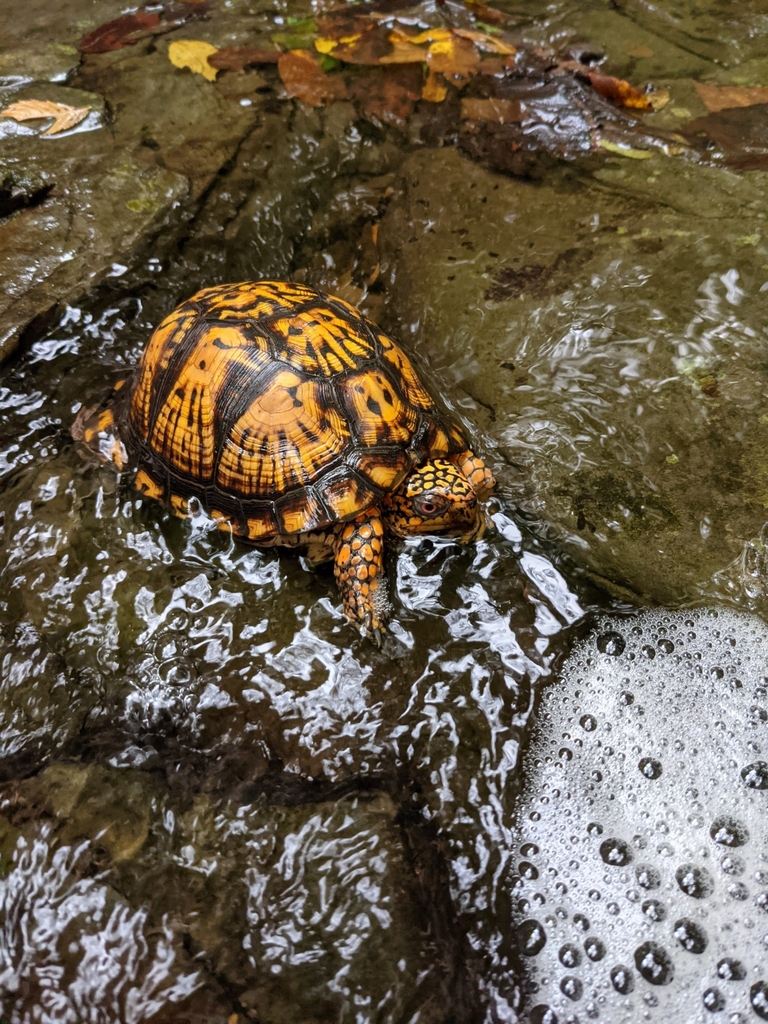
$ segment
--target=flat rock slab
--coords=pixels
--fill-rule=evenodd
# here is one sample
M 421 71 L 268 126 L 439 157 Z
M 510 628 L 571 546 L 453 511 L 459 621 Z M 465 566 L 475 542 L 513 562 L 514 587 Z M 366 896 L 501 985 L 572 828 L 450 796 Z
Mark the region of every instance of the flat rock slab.
M 414 153 L 404 165 L 379 233 L 393 322 L 420 356 L 465 393 L 468 413 L 485 429 L 507 499 L 548 531 L 552 526 L 575 560 L 612 591 L 664 602 L 728 589 L 711 578 L 729 569 L 765 522 L 768 422 L 763 416 L 762 335 L 768 300 L 756 262 L 765 260 L 758 230 L 764 184 L 761 172 L 744 178 L 727 171 L 656 157 L 650 160 L 613 159 L 592 175 L 564 172 L 538 184 L 493 175 L 448 149 Z

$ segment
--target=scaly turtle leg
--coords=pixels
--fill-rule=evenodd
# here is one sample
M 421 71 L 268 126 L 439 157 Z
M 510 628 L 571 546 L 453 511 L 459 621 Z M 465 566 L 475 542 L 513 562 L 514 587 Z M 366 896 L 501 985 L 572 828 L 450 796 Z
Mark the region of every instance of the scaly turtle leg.
M 470 449 L 466 451 L 450 457 L 450 461 L 459 468 L 471 485 L 479 501 L 484 503 L 489 497 L 496 484 L 496 479 L 480 457 L 476 456 Z
M 389 611 L 384 573 L 384 524 L 377 508 L 371 507 L 351 521 L 338 526 L 334 544 L 335 558 L 335 576 L 342 595 L 344 612 L 351 622 L 357 625 L 364 636 L 370 637 L 380 646 L 385 620 Z

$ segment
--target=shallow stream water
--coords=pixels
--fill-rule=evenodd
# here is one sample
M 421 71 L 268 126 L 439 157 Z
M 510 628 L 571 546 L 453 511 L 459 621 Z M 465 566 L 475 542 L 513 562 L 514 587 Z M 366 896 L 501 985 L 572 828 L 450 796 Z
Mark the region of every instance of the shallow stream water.
M 666 1020 L 748 1022 L 768 1019 L 768 955 L 752 954 L 743 993 L 702 1000 L 714 983 L 681 941 L 685 985 L 661 1004 L 641 968 L 631 997 L 596 966 L 566 993 L 553 962 L 532 960 L 530 907 L 556 904 L 561 836 L 554 821 L 551 860 L 529 782 L 544 770 L 526 759 L 542 693 L 566 693 L 588 710 L 590 659 L 622 654 L 641 608 L 719 607 L 751 626 L 741 744 L 739 694 L 727 720 L 742 765 L 766 763 L 765 522 L 768 518 L 768 240 L 765 236 L 766 171 L 657 152 L 648 160 L 611 155 L 543 165 L 531 180 L 497 173 L 456 149 L 360 120 L 350 102 L 314 109 L 284 100 L 267 74 L 251 82 L 244 73 L 230 95 L 256 103 L 253 125 L 224 168 L 194 195 L 194 215 L 129 267 L 120 265 L 5 364 L 0 381 L 1 555 L 0 820 L 0 1016 L 15 1022 L 199 1022 L 456 1024 L 603 1020 L 607 1024 Z M 390 544 L 388 570 L 396 610 L 382 650 L 359 638 L 342 616 L 331 570 L 309 571 L 294 554 L 253 550 L 231 539 L 202 514 L 183 521 L 136 495 L 129 476 L 84 459 L 68 433 L 79 406 L 99 401 L 138 357 L 152 330 L 177 303 L 208 283 L 289 276 L 353 300 L 409 348 L 430 387 L 465 425 L 500 481 L 490 509 L 495 528 L 469 548 L 439 538 Z M 501 4 L 527 45 L 588 40 L 606 52 L 609 72 L 670 89 L 670 105 L 648 120 L 667 131 L 706 113 L 693 82 L 768 86 L 767 19 L 762 2 Z M 765 834 L 750 825 L 749 935 L 768 935 Z M 224 4 L 265 31 L 307 11 L 298 4 Z M 111 53 L 67 80 L 82 90 L 107 90 Z M 698 715 L 720 713 L 716 690 L 705 703 L 677 702 L 680 736 Z M 630 947 L 640 933 L 626 912 L 606 942 Z M 765 814 L 768 783 L 755 768 L 754 800 L 742 814 Z M 712 807 L 739 805 L 725 782 Z M 216 12 L 187 36 L 217 32 Z M 689 839 L 682 823 L 675 865 Z

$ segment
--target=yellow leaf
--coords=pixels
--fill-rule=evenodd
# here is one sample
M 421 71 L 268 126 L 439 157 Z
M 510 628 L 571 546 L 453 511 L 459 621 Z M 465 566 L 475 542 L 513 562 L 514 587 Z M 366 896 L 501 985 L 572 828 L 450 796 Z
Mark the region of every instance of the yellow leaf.
M 599 144 L 601 148 L 621 156 L 633 159 L 649 159 L 654 155 L 649 151 L 635 149 L 627 146 L 622 146 L 604 139 L 600 139 Z
M 421 98 L 428 102 L 439 103 L 446 99 L 447 92 L 447 87 L 441 75 L 434 72 L 430 71 L 422 88 Z
M 208 62 L 208 57 L 217 52 L 217 48 L 207 42 L 196 40 L 178 40 L 170 43 L 168 50 L 169 59 L 174 66 L 181 69 L 188 68 L 193 72 L 201 75 L 209 81 L 215 81 L 217 71 Z
M 670 99 L 669 91 L 665 89 L 660 89 L 648 93 L 647 98 L 653 110 L 656 111 L 663 109 L 663 107 L 667 105 Z
M 470 40 L 479 48 L 486 51 L 504 55 L 515 55 L 517 51 L 515 48 L 507 44 L 484 33 L 469 30 L 455 29 L 454 31 L 456 35 Z
M 420 44 L 426 42 L 435 42 L 449 40 L 452 35 L 452 30 L 441 28 L 432 28 L 424 31 L 415 36 L 408 37 L 410 42 L 414 44 Z
M 322 37 L 314 40 L 315 49 L 322 54 L 330 54 L 339 44 L 336 40 L 328 38 L 322 38 Z
M 431 43 L 429 48 L 429 52 L 431 55 L 442 54 L 452 54 L 454 49 L 454 41 L 450 34 L 446 39 L 446 37 L 440 38 Z
M 55 122 L 42 134 L 49 135 L 56 134 L 72 128 L 85 118 L 90 111 L 91 107 L 77 108 L 56 102 L 41 100 L 23 100 L 12 104 L 0 113 L 19 122 L 33 119 L 53 117 Z

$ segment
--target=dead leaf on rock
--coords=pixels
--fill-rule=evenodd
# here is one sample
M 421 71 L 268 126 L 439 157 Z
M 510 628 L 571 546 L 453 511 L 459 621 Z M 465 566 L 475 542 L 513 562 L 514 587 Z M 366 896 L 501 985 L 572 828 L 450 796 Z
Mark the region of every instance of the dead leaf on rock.
M 459 84 L 463 83 L 476 73 L 480 62 L 480 54 L 470 40 L 454 35 L 450 39 L 433 42 L 430 46 L 427 55 L 427 63 L 430 71 L 441 74 L 449 81 Z
M 465 5 L 471 10 L 474 16 L 484 22 L 490 25 L 497 25 L 507 23 L 510 17 L 498 9 L 486 5 L 480 0 L 464 0 Z
M 587 80 L 594 90 L 600 95 L 618 105 L 628 108 L 647 111 L 661 108 L 653 106 L 649 93 L 633 86 L 627 81 L 611 76 L 602 74 L 591 67 L 574 61 L 564 61 L 559 65 L 562 69 L 576 73 L 580 77 Z M 666 98 L 659 106 L 663 106 L 669 97 L 666 92 Z
M 312 106 L 316 107 L 335 100 L 348 97 L 344 81 L 339 77 L 326 74 L 312 52 L 308 50 L 293 50 L 279 55 L 278 70 L 288 96 L 296 98 Z
M 160 13 L 140 9 L 133 13 L 127 14 L 103 24 L 81 39 L 78 48 L 82 53 L 94 54 L 114 51 L 129 45 L 134 45 L 140 37 L 135 34 L 158 25 L 160 21 Z
M 128 46 L 134 45 L 142 39 L 169 32 L 190 20 L 203 18 L 208 14 L 209 0 L 188 0 L 180 3 L 166 3 L 160 10 L 150 11 L 142 9 L 107 22 L 85 36 L 78 45 L 78 49 L 84 53 L 93 54 L 113 51 Z
M 388 124 L 404 129 L 413 110 L 415 102 L 422 97 L 421 69 L 410 65 L 373 69 L 368 73 L 354 80 L 350 88 L 352 95 L 357 101 L 366 117 L 377 122 Z
M 240 71 L 249 66 L 273 63 L 277 63 L 281 52 L 274 50 L 269 50 L 252 47 L 224 47 L 217 50 L 207 58 L 210 66 L 218 70 Z
M 433 71 L 429 71 L 426 79 L 423 85 L 421 95 L 422 100 L 432 103 L 440 103 L 445 100 L 447 93 L 447 86 L 442 75 L 438 74 Z
M 696 82 L 695 86 L 697 93 L 708 110 L 714 113 L 722 110 L 768 103 L 768 87 L 717 86 Z
M 1 112 L 2 116 L 9 117 L 19 122 L 36 119 L 53 117 L 55 122 L 42 134 L 47 135 L 58 134 L 75 126 L 87 116 L 91 109 L 90 107 L 77 108 L 64 104 L 43 100 L 23 100 L 12 104 Z
M 193 73 L 200 74 L 209 81 L 214 81 L 218 71 L 208 62 L 208 58 L 217 52 L 216 47 L 209 43 L 198 40 L 175 40 L 169 44 L 168 53 L 169 59 L 174 66 L 180 69 L 189 68 Z

